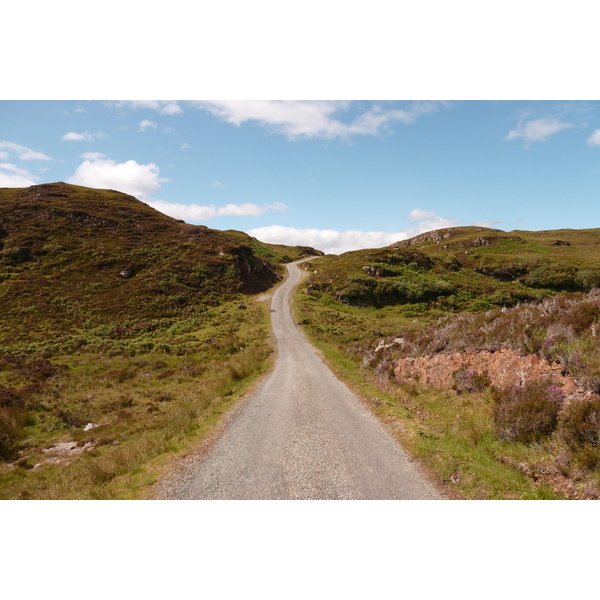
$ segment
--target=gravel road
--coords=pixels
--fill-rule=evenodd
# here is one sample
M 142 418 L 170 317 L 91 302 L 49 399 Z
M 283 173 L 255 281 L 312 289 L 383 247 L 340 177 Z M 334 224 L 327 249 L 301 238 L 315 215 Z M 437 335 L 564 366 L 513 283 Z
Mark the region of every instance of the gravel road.
M 288 265 L 289 277 L 274 293 L 271 306 L 272 322 L 278 350 L 275 367 L 235 416 L 220 438 L 199 464 L 193 464 L 172 487 L 171 499 L 439 499 L 439 494 L 419 473 L 404 451 L 360 401 L 326 366 L 295 325 L 290 312 L 290 296 L 302 273 L 295 263 Z

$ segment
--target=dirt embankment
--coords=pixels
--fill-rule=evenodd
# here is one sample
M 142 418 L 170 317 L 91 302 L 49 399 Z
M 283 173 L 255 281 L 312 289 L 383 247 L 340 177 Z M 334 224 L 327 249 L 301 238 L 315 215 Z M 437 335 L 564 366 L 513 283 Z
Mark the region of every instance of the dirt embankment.
M 460 353 L 427 355 L 414 358 L 400 358 L 394 371 L 396 379 L 400 384 L 416 382 L 442 389 L 450 389 L 455 382 L 454 375 L 459 369 L 487 375 L 492 386 L 498 389 L 504 389 L 525 384 L 542 378 L 552 380 L 553 384 L 561 388 L 567 398 L 573 399 L 589 396 L 591 392 L 580 387 L 571 377 L 564 375 L 562 365 L 534 355 L 521 356 L 517 352 L 507 349 L 502 349 L 495 351 L 472 350 Z

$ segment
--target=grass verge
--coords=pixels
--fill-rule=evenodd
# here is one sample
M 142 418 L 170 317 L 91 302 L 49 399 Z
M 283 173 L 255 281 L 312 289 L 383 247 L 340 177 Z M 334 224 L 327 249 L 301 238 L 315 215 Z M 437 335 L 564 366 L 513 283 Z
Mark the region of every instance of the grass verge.
M 387 308 L 375 315 L 367 315 L 364 308 L 341 305 L 336 307 L 330 298 L 323 302 L 300 291 L 295 299 L 296 320 L 302 325 L 307 336 L 319 350 L 337 375 L 349 384 L 388 428 L 403 446 L 423 467 L 425 471 L 447 497 L 461 499 L 557 499 L 587 497 L 589 484 L 578 484 L 566 478 L 544 442 L 531 445 L 500 440 L 495 433 L 492 414 L 493 400 L 490 391 L 463 394 L 426 388 L 416 384 L 400 386 L 363 365 L 361 355 L 356 352 L 357 343 L 368 338 L 377 327 L 374 337 L 385 336 L 407 328 L 421 328 L 427 325 L 427 319 L 418 320 L 408 319 Z
M 141 350 L 135 339 L 123 340 L 118 350 L 54 354 L 48 359 L 4 355 L 0 370 L 0 391 L 5 389 L 4 404 L 13 404 L 0 408 L 0 429 L 3 415 L 21 411 L 20 421 L 13 419 L 7 427 L 6 453 L 0 465 L 0 499 L 125 499 L 142 497 L 164 470 L 168 458 L 196 444 L 206 436 L 236 400 L 268 365 L 272 349 L 269 343 L 269 313 L 264 303 L 253 303 L 243 310 L 235 300 L 208 311 L 199 327 L 173 334 L 172 326 L 154 330 L 154 342 L 148 351 Z

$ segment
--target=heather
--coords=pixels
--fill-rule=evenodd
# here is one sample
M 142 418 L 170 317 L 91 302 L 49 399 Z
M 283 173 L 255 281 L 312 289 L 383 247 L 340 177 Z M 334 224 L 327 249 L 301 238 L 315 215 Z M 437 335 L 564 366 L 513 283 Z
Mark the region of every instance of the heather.
M 268 366 L 272 351 L 266 293 L 282 279 L 282 263 L 320 253 L 310 248 L 266 245 L 239 231 L 222 232 L 169 218 L 127 194 L 58 183 L 19 189 L 0 189 L 0 498 L 141 498 L 168 464 L 168 460 L 204 440 L 244 391 Z
M 600 332 L 600 291 L 598 287 L 599 231 L 504 232 L 482 228 L 457 228 L 428 233 L 387 248 L 324 257 L 306 266 L 310 273 L 298 298 L 298 321 L 335 367 L 361 391 L 365 399 L 410 451 L 426 465 L 451 496 L 476 498 L 600 498 L 600 364 L 597 337 Z M 510 358 L 513 371 L 498 374 L 485 368 L 489 356 L 500 366 Z M 451 370 L 440 385 L 425 384 L 443 367 Z M 413 363 L 413 374 L 402 371 Z
M 595 289 L 586 294 L 580 293 L 566 294 L 533 303 L 510 308 L 502 308 L 478 314 L 464 314 L 445 317 L 417 332 L 406 332 L 398 349 L 401 356 L 412 357 L 442 353 L 456 353 L 471 350 L 495 351 L 501 348 L 510 348 L 524 355 L 535 354 L 550 361 L 560 363 L 564 374 L 571 376 L 580 387 L 594 393 L 600 392 L 600 367 L 598 334 L 600 330 L 600 290 Z

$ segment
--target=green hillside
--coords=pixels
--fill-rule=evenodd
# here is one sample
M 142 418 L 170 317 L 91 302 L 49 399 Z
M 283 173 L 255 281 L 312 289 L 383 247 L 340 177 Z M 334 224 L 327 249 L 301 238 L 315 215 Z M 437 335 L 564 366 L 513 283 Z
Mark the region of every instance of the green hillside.
M 308 275 L 298 295 L 297 318 L 309 336 L 344 377 L 355 384 L 382 419 L 389 423 L 402 442 L 430 469 L 450 494 L 462 498 L 600 498 L 600 349 L 597 334 L 600 329 L 599 289 L 600 285 L 600 229 L 508 232 L 480 227 L 462 227 L 429 232 L 382 249 L 348 252 L 339 256 L 330 255 L 305 264 Z M 444 361 L 451 365 L 453 353 L 495 352 L 504 349 L 558 364 L 558 371 L 574 380 L 579 392 L 573 401 L 549 375 L 510 390 L 494 390 L 485 372 L 456 369 L 453 384 L 442 390 L 414 383 L 397 384 L 394 370 L 399 361 L 426 358 L 430 369 Z
M 465 227 L 430 232 L 383 249 L 349 252 L 339 256 L 329 256 L 319 261 L 318 273 L 311 275 L 308 293 L 326 294 L 345 304 L 360 306 L 403 306 L 407 314 L 418 312 L 478 311 L 500 306 L 513 306 L 520 302 L 537 301 L 560 292 L 587 291 L 600 284 L 600 230 L 563 230 L 543 232 L 504 232 L 487 228 Z
M 312 249 L 267 245 L 241 232 L 224 232 L 187 224 L 162 214 L 133 197 L 119 192 L 55 183 L 20 189 L 0 189 L 0 498 L 96 498 L 137 497 L 143 495 L 165 457 L 184 450 L 191 440 L 203 438 L 235 397 L 266 367 L 271 351 L 268 304 L 255 301 L 283 278 L 283 262 L 321 253 Z
M 57 183 L 18 189 L 0 189 L 0 347 L 20 341 L 27 344 L 47 340 L 48 335 L 74 335 L 82 329 L 87 330 L 117 322 L 126 330 L 121 335 L 129 335 L 130 321 L 179 320 L 241 294 L 256 293 L 266 290 L 279 280 L 282 274 L 280 264 L 299 252 L 291 248 L 285 253 L 239 232 L 220 232 L 201 226 L 190 225 L 167 216 L 126 194 L 109 190 L 98 190 Z

